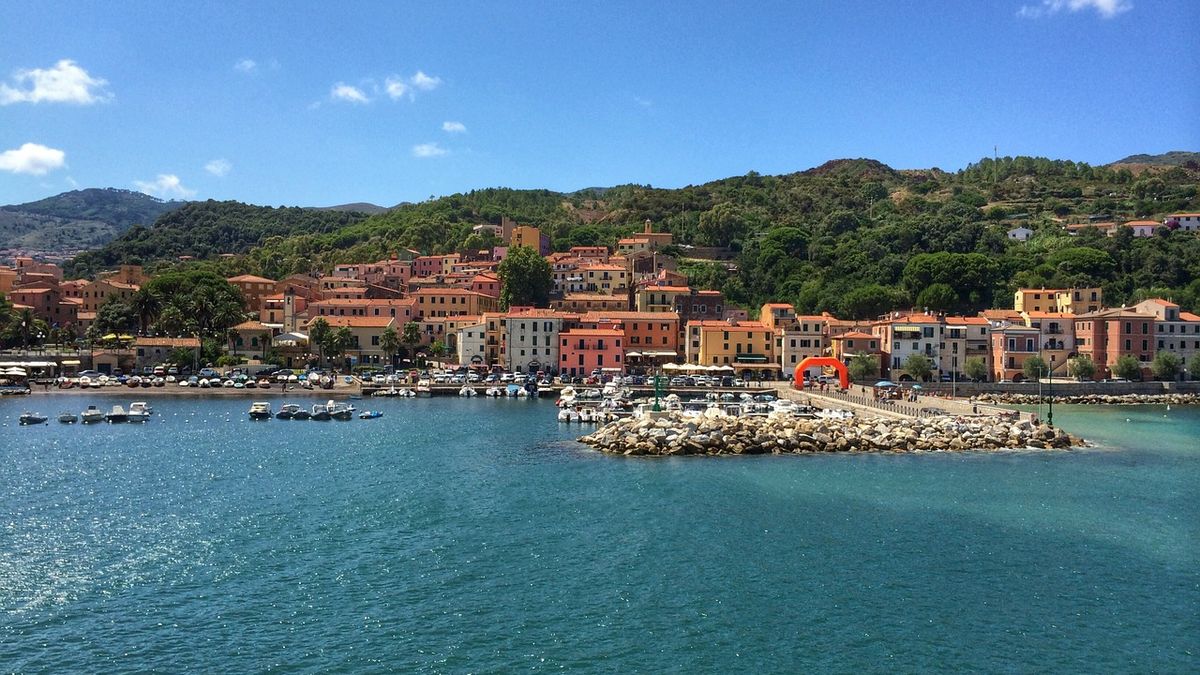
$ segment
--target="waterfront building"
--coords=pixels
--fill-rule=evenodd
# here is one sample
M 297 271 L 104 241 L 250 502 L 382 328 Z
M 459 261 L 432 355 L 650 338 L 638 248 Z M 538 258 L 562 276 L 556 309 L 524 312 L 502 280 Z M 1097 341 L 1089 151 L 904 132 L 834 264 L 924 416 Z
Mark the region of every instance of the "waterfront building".
M 481 320 L 477 322 L 462 326 L 457 329 L 457 344 L 456 351 L 458 364 L 474 367 L 489 365 L 486 349 L 486 321 Z
M 306 333 L 310 332 L 312 324 L 318 320 L 325 320 L 333 330 L 348 326 L 351 333 L 351 344 L 346 350 L 344 357 L 344 365 L 371 364 L 383 364 L 390 363 L 391 354 L 386 354 L 380 346 L 380 337 L 386 329 L 391 328 L 399 334 L 401 329 L 393 317 L 358 316 L 325 316 L 327 317 L 312 317 L 306 325 Z
M 1034 311 L 1023 313 L 1026 326 L 1039 329 L 1039 354 L 1051 369 L 1054 376 L 1067 377 L 1067 362 L 1071 355 L 1076 354 L 1074 314 L 1058 312 L 1042 312 Z
M 852 330 L 835 334 L 829 338 L 831 346 L 831 356 L 843 364 L 848 366 L 855 357 L 862 355 L 873 357 L 878 365 L 880 373 L 884 372 L 884 365 L 885 355 L 880 346 L 879 338 L 872 334 L 856 330 Z
M 805 315 L 797 315 L 793 306 L 786 303 L 767 303 L 760 308 L 760 321 L 775 332 L 775 353 L 778 358 L 778 364 L 785 376 L 793 373 L 800 362 L 807 358 L 829 355 L 829 346 L 825 316 Z M 819 375 L 822 369 L 818 366 L 808 369 L 811 376 Z
M 560 362 L 559 336 L 563 329 L 571 326 L 578 321 L 579 315 L 547 309 L 524 307 L 511 308 L 500 320 L 501 337 L 500 358 L 507 370 L 518 372 L 535 372 L 539 370 L 556 370 Z
M 686 356 L 689 363 L 708 366 L 716 365 L 733 367 L 736 372 L 759 377 L 774 378 L 781 372 L 775 354 L 775 337 L 772 329 L 756 321 L 691 320 L 686 325 Z
M 991 323 L 984 317 L 947 316 L 944 320 L 944 337 L 939 346 L 940 361 L 938 367 L 943 374 L 960 379 L 964 378 L 964 370 L 967 358 L 981 357 L 991 373 L 991 355 L 990 332 Z
M 655 358 L 672 359 L 679 353 L 679 315 L 673 312 L 599 311 L 592 311 L 582 315 L 579 320 L 579 326 L 583 328 L 601 328 L 618 325 L 623 328 L 624 344 L 627 351 L 648 352 L 656 354 Z
M 497 310 L 499 302 L 496 297 L 470 290 L 459 288 L 422 288 L 410 294 L 417 302 L 414 316 L 419 318 L 467 315 L 476 315 Z
M 1018 324 L 993 324 L 990 330 L 992 356 L 991 360 L 993 378 L 998 382 L 1020 382 L 1025 381 L 1024 369 L 1025 361 L 1039 354 L 1040 329 Z
M 1181 310 L 1178 304 L 1159 298 L 1145 300 L 1133 307 L 1134 311 L 1155 316 L 1156 351 L 1167 351 L 1179 356 L 1185 371 L 1182 375 L 1186 378 L 1200 377 L 1200 316 Z
M 558 372 L 573 376 L 586 376 L 598 370 L 606 373 L 617 374 L 624 372 L 625 363 L 624 358 L 625 348 L 623 327 L 619 324 L 598 328 L 573 328 L 560 332 L 560 339 Z
M 274 332 L 271 326 L 256 320 L 249 320 L 231 327 L 228 348 L 233 355 L 243 355 L 255 358 L 265 358 L 271 345 L 271 339 Z
M 1077 353 L 1089 355 L 1095 364 L 1097 380 L 1112 378 L 1111 368 L 1120 356 L 1130 355 L 1138 359 L 1144 371 L 1148 369 L 1156 350 L 1156 318 L 1154 314 L 1142 312 L 1131 308 L 1122 307 L 1081 314 L 1074 317 Z
M 872 325 L 872 332 L 880 341 L 881 349 L 886 353 L 885 370 L 881 373 L 897 381 L 913 379 L 912 375 L 904 371 L 905 363 L 910 356 L 915 354 L 923 356 L 930 361 L 932 378 L 938 379 L 940 375 L 940 356 L 945 327 L 941 318 L 931 314 L 907 314 L 896 313 Z

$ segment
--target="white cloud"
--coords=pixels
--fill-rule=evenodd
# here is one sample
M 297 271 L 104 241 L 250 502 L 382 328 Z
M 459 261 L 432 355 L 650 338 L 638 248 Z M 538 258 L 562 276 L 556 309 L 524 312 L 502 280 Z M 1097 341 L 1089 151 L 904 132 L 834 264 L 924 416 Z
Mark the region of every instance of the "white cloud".
M 141 192 L 164 199 L 186 199 L 195 195 L 196 191 L 185 187 L 177 176 L 173 174 L 159 174 L 154 181 L 142 181 L 136 180 L 132 182 Z
M 394 100 L 400 99 L 410 92 L 409 86 L 400 78 L 394 76 L 386 79 L 385 84 L 385 90 L 388 96 Z
M 370 102 L 369 97 L 359 88 L 339 82 L 332 87 L 330 93 L 331 99 L 349 102 L 357 104 L 365 104 Z
M 417 158 L 432 158 L 447 155 L 448 151 L 435 142 L 419 144 L 412 147 L 412 155 Z
M 204 170 L 216 177 L 225 177 L 232 169 L 232 164 L 226 159 L 221 158 L 211 160 L 204 165 Z
M 429 91 L 434 89 L 441 84 L 441 78 L 428 75 L 421 71 L 419 71 L 410 79 L 410 83 L 413 88 L 424 91 Z
M 239 61 L 233 66 L 235 70 L 242 73 L 249 74 L 256 72 L 258 68 L 257 62 L 251 59 L 246 58 Z
M 64 59 L 48 69 L 17 70 L 12 79 L 14 86 L 0 83 L 0 105 L 24 102 L 34 103 L 47 102 L 85 105 L 106 101 L 112 98 L 111 94 L 105 90 L 106 80 L 92 77 L 72 60 Z
M 652 107 L 653 103 L 650 99 L 638 96 L 633 97 L 634 102 L 643 107 Z
M 442 124 L 442 130 L 449 133 L 465 133 L 467 130 L 464 124 L 456 121 L 444 121 Z
M 1112 18 L 1133 8 L 1132 0 L 1043 0 L 1037 5 L 1024 5 L 1018 10 L 1017 15 L 1023 18 L 1039 18 L 1043 16 L 1052 15 L 1064 10 L 1074 13 L 1087 9 L 1092 9 L 1105 19 Z
M 35 143 L 26 143 L 16 149 L 0 152 L 0 170 L 18 174 L 27 174 L 40 176 L 65 166 L 65 152 Z

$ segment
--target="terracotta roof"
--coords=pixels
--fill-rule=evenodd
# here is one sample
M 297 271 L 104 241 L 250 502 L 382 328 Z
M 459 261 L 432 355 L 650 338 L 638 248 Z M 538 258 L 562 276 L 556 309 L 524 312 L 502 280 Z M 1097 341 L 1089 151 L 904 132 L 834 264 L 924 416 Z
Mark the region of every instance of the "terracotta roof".
M 1030 318 L 1062 318 L 1060 319 L 1074 318 L 1076 314 L 1068 313 L 1049 312 L 1041 311 L 1026 312 Z
M 879 339 L 878 337 L 870 334 L 858 331 L 851 331 L 830 338 L 831 340 L 852 339 Z
M 450 287 L 444 288 L 420 288 L 411 294 L 415 296 L 419 295 L 423 296 L 434 295 L 472 295 L 482 297 L 493 298 L 491 296 L 467 289 Z
M 582 316 L 581 320 L 587 322 L 602 321 L 602 320 L 625 321 L 643 320 L 648 321 L 679 321 L 679 315 L 675 312 L 646 312 L 613 310 L 589 311 Z
M 594 329 L 588 328 L 574 328 L 561 332 L 560 336 L 586 335 L 623 336 L 623 332 L 618 325 L 612 328 L 604 329 L 598 328 Z
M 200 346 L 200 341 L 196 338 L 191 337 L 185 338 L 162 338 L 140 337 L 135 340 L 135 345 L 146 347 L 170 347 L 175 348 L 179 347 L 186 348 L 195 348 Z
M 628 298 L 623 295 L 619 296 L 615 295 L 599 293 L 565 293 L 563 299 L 564 301 L 569 300 L 610 300 L 628 303 Z
M 622 266 L 604 263 L 600 263 L 596 264 L 589 264 L 584 266 L 583 269 L 588 270 L 599 270 L 622 271 L 626 269 Z
M 1074 315 L 1075 320 L 1085 319 L 1122 318 L 1141 319 L 1152 320 L 1156 318 L 1154 315 L 1141 313 L 1132 308 L 1110 308 L 1092 312 Z
M 365 328 L 376 327 L 381 328 L 389 326 L 395 322 L 395 318 L 382 316 L 377 317 L 373 316 L 322 316 L 311 318 L 307 324 L 310 328 L 314 322 L 319 319 L 324 319 L 331 327 L 358 327 Z
M 566 312 L 549 308 L 521 308 L 517 309 L 512 309 L 504 316 L 512 318 L 516 317 L 571 318 L 577 318 L 578 314 Z
M 647 285 L 640 289 L 639 292 L 644 291 L 648 291 L 652 292 L 656 291 L 663 292 L 690 293 L 691 291 L 690 287 L 682 286 L 665 286 Z
M 275 280 L 270 279 L 259 276 L 247 274 L 243 274 L 226 279 L 231 283 L 245 282 L 248 283 L 267 283 L 274 284 Z
M 708 328 L 722 328 L 726 330 L 760 330 L 769 331 L 770 329 L 759 322 L 747 321 L 740 321 L 735 324 L 730 324 L 729 322 L 717 320 L 702 320 L 698 321 L 688 321 L 688 327 L 696 326 L 700 326 Z
M 716 296 L 721 295 L 721 291 L 715 290 L 709 290 L 701 290 L 697 291 L 697 295 Z
M 945 322 L 950 325 L 988 325 L 989 322 L 986 318 L 977 316 L 975 317 L 949 316 L 945 318 Z
M 1178 308 L 1179 305 L 1168 300 L 1160 298 L 1151 298 L 1144 301 L 1145 302 L 1152 302 L 1170 308 Z
M 340 306 L 344 307 L 397 306 L 408 306 L 416 304 L 416 300 L 412 298 L 385 298 L 381 299 L 361 298 L 350 298 L 348 299 L 327 299 L 309 303 L 308 307 L 317 308 Z
M 1200 316 L 1190 312 L 1181 312 L 1179 316 L 1183 321 L 1194 322 L 1200 322 Z
M 270 330 L 270 328 L 261 322 L 256 320 L 248 320 L 232 327 L 232 330 L 239 331 L 247 331 L 251 330 L 266 331 Z
M 1200 213 L 1174 213 L 1166 216 L 1167 219 L 1173 218 L 1188 217 L 1200 217 Z
M 766 303 L 762 306 L 766 307 L 777 308 L 783 308 L 794 309 L 793 305 L 786 303 Z
M 884 324 L 925 323 L 939 324 L 943 322 L 940 317 L 922 314 L 910 314 L 908 315 L 902 315 L 898 317 L 890 317 L 878 323 Z
M 1128 221 L 1123 224 L 1126 226 L 1152 226 L 1156 227 L 1161 225 L 1160 221 L 1146 220 L 1135 220 L 1133 221 Z

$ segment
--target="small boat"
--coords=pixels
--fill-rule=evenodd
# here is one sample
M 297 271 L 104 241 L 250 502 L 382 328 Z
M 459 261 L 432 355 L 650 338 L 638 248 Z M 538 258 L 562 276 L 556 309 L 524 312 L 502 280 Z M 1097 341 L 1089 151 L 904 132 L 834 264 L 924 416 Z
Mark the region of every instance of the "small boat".
M 58 422 L 66 424 L 75 424 L 78 420 L 78 416 L 73 413 L 67 412 L 63 412 L 58 415 Z
M 136 401 L 131 403 L 129 409 L 131 413 L 135 412 L 144 413 L 147 415 L 153 414 L 153 409 L 151 405 L 143 401 Z
M 465 385 L 459 390 L 458 395 L 462 397 L 473 397 L 478 395 L 478 392 L 473 388 Z
M 105 419 L 109 424 L 120 423 L 126 423 L 128 420 L 128 414 L 122 406 L 118 405 L 114 405 L 109 413 L 105 414 Z
M 485 392 L 486 396 L 495 398 L 503 396 L 503 390 L 497 387 L 489 387 Z
M 583 423 L 594 423 L 598 421 L 599 417 L 598 411 L 594 408 L 588 407 L 580 408 L 579 415 L 579 421 Z
M 521 392 L 521 386 L 514 384 L 509 384 L 506 388 L 506 396 L 511 397 L 517 397 L 520 390 Z
M 424 379 L 418 381 L 416 388 L 416 395 L 422 397 L 429 397 L 432 393 L 432 384 L 430 380 Z
M 283 404 L 280 409 L 274 416 L 278 419 L 295 419 L 295 414 L 301 410 L 299 404 Z
M 202 378 L 198 380 L 197 386 L 201 388 L 210 388 L 209 380 Z
M 263 402 L 253 402 L 249 410 L 249 417 L 253 420 L 269 420 L 272 416 L 272 407 L 270 402 Z
M 48 418 L 40 413 L 26 412 L 20 415 L 19 420 L 19 425 L 35 425 L 47 423 Z
M 379 418 L 383 416 L 383 411 L 369 411 L 364 411 L 357 416 L 361 419 L 375 419 Z
M 104 421 L 105 418 L 103 412 L 99 410 L 97 406 L 93 405 L 89 405 L 87 409 L 80 415 L 82 423 L 87 424 L 95 423 Z
M 344 421 L 353 419 L 353 414 L 355 410 L 353 406 L 341 403 L 336 403 L 331 400 L 327 402 L 326 407 L 332 419 Z
M 328 421 L 332 419 L 329 409 L 323 404 L 313 404 L 311 412 L 310 419 L 318 421 Z
M 127 422 L 132 423 L 143 423 L 149 420 L 151 414 L 144 409 L 135 409 L 131 407 L 126 414 Z

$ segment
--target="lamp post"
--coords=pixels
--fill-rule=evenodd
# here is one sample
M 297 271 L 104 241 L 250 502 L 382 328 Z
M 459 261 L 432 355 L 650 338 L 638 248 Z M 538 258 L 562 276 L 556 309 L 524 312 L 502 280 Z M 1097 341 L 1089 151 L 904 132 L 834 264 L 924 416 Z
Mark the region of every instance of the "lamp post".
M 1049 395 L 1047 421 L 1049 427 L 1053 428 L 1053 390 L 1052 386 L 1053 382 L 1053 375 L 1055 355 L 1051 353 L 1050 358 L 1050 364 L 1048 376 L 1048 383 Z

